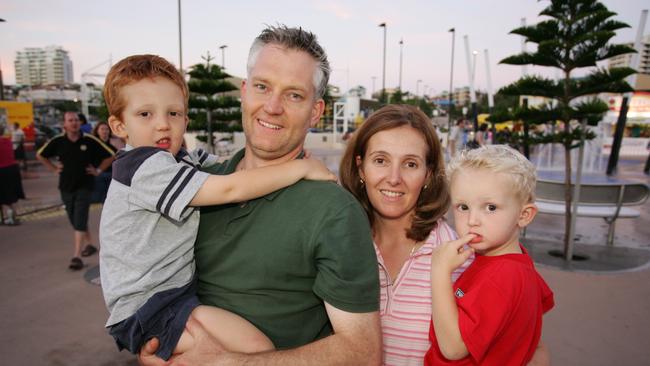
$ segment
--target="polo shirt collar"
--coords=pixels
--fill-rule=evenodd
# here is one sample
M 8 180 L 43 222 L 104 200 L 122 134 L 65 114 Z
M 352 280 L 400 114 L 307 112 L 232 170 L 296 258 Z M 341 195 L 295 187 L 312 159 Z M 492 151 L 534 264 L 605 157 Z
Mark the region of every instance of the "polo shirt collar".
M 225 171 L 226 174 L 231 174 L 235 172 L 238 164 L 240 163 L 243 158 L 245 154 L 245 148 L 243 148 L 236 152 L 233 156 L 227 163 Z M 281 192 L 282 194 L 283 189 L 281 189 L 273 192 L 264 196 L 267 201 L 273 201 Z M 304 158 L 304 150 L 302 150 L 296 159 L 300 159 Z

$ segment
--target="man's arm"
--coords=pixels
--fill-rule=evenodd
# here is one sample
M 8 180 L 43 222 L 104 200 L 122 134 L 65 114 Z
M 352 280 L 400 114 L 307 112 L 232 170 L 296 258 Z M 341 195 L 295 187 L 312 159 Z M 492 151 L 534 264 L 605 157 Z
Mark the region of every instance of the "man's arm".
M 47 168 L 56 173 L 61 173 L 61 172 L 63 168 L 61 164 L 56 164 L 52 163 L 49 159 L 39 154 L 35 155 L 39 161 L 44 164 Z
M 191 333 L 195 341 L 195 346 L 187 352 L 172 359 L 172 365 L 283 365 L 379 365 L 381 361 L 381 332 L 378 312 L 364 313 L 350 313 L 335 308 L 325 302 L 328 315 L 334 330 L 334 334 L 309 344 L 294 349 L 251 354 L 230 353 L 226 351 L 196 322 L 188 322 L 187 330 Z M 147 343 L 142 349 L 138 359 L 142 366 L 167 365 L 164 361 L 152 355 L 155 350 L 151 343 Z
M 108 169 L 115 159 L 115 158 L 116 157 L 112 156 L 103 160 L 102 161 L 97 168 L 96 168 L 91 165 L 89 165 L 86 169 L 87 174 L 89 174 L 95 176 L 99 175 L 99 174 L 107 169 Z

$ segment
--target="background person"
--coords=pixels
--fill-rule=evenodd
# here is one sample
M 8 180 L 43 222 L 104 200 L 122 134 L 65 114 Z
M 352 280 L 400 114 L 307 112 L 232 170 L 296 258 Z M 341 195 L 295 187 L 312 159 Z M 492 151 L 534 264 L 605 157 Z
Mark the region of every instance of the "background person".
M 93 135 L 83 133 L 80 129 L 80 123 L 77 112 L 68 111 L 64 113 L 63 129 L 64 133 L 53 138 L 44 144 L 37 153 L 37 159 L 52 171 L 59 175 L 58 187 L 65 207 L 68 218 L 74 230 L 73 243 L 73 256 L 68 267 L 72 270 L 79 270 L 83 268 L 83 262 L 80 256 L 89 256 L 97 252 L 97 248 L 92 244 L 92 239 L 88 227 L 88 214 L 91 194 L 94 182 L 94 177 L 109 167 L 114 159 L 112 150 Z M 58 159 L 53 163 L 52 158 Z
M 5 126 L 0 123 L 0 206 L 2 218 L 0 221 L 1 224 L 10 225 L 18 225 L 19 223 L 16 217 L 16 211 L 13 205 L 20 199 L 25 199 L 21 178 L 20 171 L 18 164 L 14 158 L 14 151 L 12 141 L 4 136 L 5 130 Z
M 112 164 L 103 171 L 95 176 L 95 180 L 92 194 L 91 195 L 91 203 L 102 203 L 105 201 L 112 175 Z M 119 150 L 111 142 L 113 139 L 112 133 L 107 122 L 101 121 L 96 124 L 92 131 L 92 135 L 96 137 L 101 141 L 115 154 Z
M 24 145 L 26 138 L 24 131 L 20 127 L 19 123 L 14 123 L 11 137 L 11 141 L 13 148 L 13 153 L 14 159 L 18 161 L 22 161 L 23 166 L 23 170 L 27 169 L 26 153 L 25 152 Z
M 78 117 L 81 123 L 80 130 L 85 133 L 89 134 L 92 132 L 93 128 L 91 124 L 89 123 L 88 122 L 86 116 L 82 113 L 78 113 Z

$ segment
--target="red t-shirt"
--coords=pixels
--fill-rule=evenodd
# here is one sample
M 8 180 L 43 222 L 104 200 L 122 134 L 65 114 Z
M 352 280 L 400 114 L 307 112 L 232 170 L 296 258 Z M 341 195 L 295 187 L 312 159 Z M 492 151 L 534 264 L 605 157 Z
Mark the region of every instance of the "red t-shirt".
M 532 261 L 522 246 L 523 254 L 509 254 L 497 256 L 485 256 L 477 255 L 475 261 L 461 276 L 454 285 L 454 292 L 459 313 L 459 326 L 462 338 L 470 354 L 461 360 L 453 361 L 445 359 L 439 349 L 432 323 L 429 336 L 432 345 L 425 357 L 425 365 L 525 365 L 532 357 L 540 339 L 542 327 L 542 315 L 554 306 L 553 293 L 543 279 L 536 271 Z

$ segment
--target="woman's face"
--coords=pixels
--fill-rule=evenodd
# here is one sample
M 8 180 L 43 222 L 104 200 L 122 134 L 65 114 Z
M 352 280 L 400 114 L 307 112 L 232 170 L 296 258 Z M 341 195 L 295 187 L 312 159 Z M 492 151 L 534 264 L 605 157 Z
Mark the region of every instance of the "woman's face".
M 377 217 L 385 219 L 396 219 L 409 218 L 414 211 L 421 191 L 428 177 L 426 158 L 429 149 L 424 138 L 419 131 L 409 126 L 403 126 L 378 132 L 369 139 L 363 162 L 358 156 L 357 161 L 360 176 L 365 182 L 365 186 L 368 197 Z
M 98 137 L 103 141 L 107 141 L 109 139 L 110 135 L 110 130 L 108 125 L 104 124 L 103 124 L 99 126 L 97 130 Z

